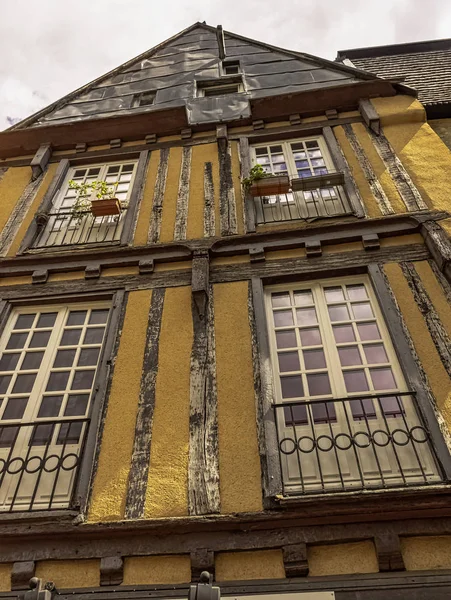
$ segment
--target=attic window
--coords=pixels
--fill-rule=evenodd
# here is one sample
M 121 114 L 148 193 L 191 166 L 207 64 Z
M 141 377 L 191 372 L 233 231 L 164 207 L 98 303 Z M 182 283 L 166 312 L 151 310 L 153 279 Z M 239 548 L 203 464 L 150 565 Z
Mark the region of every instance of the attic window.
M 221 80 L 214 80 L 206 82 L 197 82 L 197 97 L 214 97 L 237 93 L 244 91 L 242 81 L 241 83 L 241 78 L 237 81 L 235 77 L 231 82 L 230 80 L 222 82 Z
M 229 61 L 231 60 L 227 61 L 223 61 L 222 65 L 223 69 L 223 73 L 226 75 L 235 75 L 240 73 L 240 61 L 238 60 Z
M 145 92 L 143 93 L 137 94 L 133 96 L 132 105 L 133 109 L 135 107 L 149 106 L 154 104 L 155 100 L 155 93 L 151 92 Z

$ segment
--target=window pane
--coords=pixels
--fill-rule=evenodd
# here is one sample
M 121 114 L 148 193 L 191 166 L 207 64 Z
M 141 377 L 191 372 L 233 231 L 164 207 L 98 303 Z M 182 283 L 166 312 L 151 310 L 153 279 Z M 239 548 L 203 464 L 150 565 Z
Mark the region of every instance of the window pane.
M 349 393 L 353 392 L 368 391 L 369 387 L 366 378 L 365 373 L 362 369 L 358 371 L 347 371 L 343 372 L 346 388 Z
M 57 315 L 57 313 L 42 313 L 39 318 L 36 327 L 38 328 L 42 328 L 53 327 L 55 323 Z
M 75 373 L 74 377 L 72 382 L 71 389 L 75 390 L 80 389 L 90 389 L 92 385 L 93 380 L 95 371 L 91 370 L 87 371 L 79 371 Z
M 81 350 L 78 361 L 77 366 L 95 366 L 97 363 L 100 351 L 100 348 L 86 348 Z M 279 333 L 285 333 L 284 331 Z
M 279 353 L 278 356 L 279 368 L 280 372 L 299 371 L 300 369 L 299 357 L 297 352 L 286 352 L 284 353 Z
M 0 394 L 5 394 L 7 391 L 10 382 L 12 378 L 12 375 L 4 375 L 0 376 Z
M 286 311 L 278 311 L 273 313 L 274 315 L 274 322 L 276 327 L 279 327 L 293 325 L 293 317 L 292 312 L 293 311 L 290 310 Z
M 374 317 L 372 309 L 370 303 L 360 303 L 358 304 L 352 304 L 352 309 L 355 319 L 365 319 Z
M 341 287 L 332 287 L 330 288 L 325 288 L 324 291 L 327 303 L 331 303 L 336 302 L 341 302 L 345 300 L 343 292 Z
M 325 356 L 323 350 L 320 349 L 316 350 L 308 350 L 303 352 L 305 367 L 308 370 L 318 369 L 326 367 L 326 363 Z
M 358 347 L 346 347 L 338 349 L 340 360 L 342 366 L 349 366 L 358 365 L 362 364 L 362 363 Z
M 50 376 L 47 384 L 46 391 L 61 391 L 66 389 L 67 383 L 69 377 L 70 371 L 63 371 L 61 372 L 52 372 Z
M 273 293 L 271 296 L 272 302 L 272 306 L 276 308 L 288 306 L 290 306 L 290 295 L 287 293 L 284 292 L 280 293 Z
M 47 425 L 39 425 L 34 427 L 29 443 L 31 446 L 35 446 L 46 445 L 50 443 L 53 435 L 54 427 L 52 423 Z
M 328 306 L 328 310 L 331 321 L 344 321 L 349 319 L 348 309 L 346 305 L 332 305 Z
M 337 326 L 333 326 L 333 331 L 336 343 L 342 343 L 351 342 L 355 341 L 355 336 L 354 331 L 352 325 L 341 325 Z
M 69 326 L 79 325 L 83 325 L 86 317 L 87 311 L 70 311 L 67 321 L 66 325 Z
M 320 332 L 318 328 L 312 328 L 308 329 L 302 329 L 299 331 L 302 345 L 305 346 L 312 346 L 321 344 L 321 337 Z
M 331 393 L 329 378 L 328 373 L 322 373 L 318 374 L 308 374 L 307 377 L 309 392 L 310 396 L 318 396 L 327 395 Z
M 9 448 L 15 444 L 17 437 L 19 433 L 19 427 L 0 427 L 0 448 Z
M 11 398 L 9 399 L 2 417 L 2 419 L 6 420 L 13 419 L 22 419 L 28 401 L 28 397 L 24 398 Z
M 297 317 L 297 321 L 299 325 L 304 325 L 304 326 L 316 324 L 317 322 L 316 310 L 312 307 L 313 308 L 302 308 L 296 310 Z
M 13 333 L 10 337 L 7 344 L 6 349 L 19 349 L 23 348 L 26 342 L 28 335 L 28 333 Z
M 303 424 L 308 423 L 306 405 L 293 404 L 292 406 L 286 406 L 283 408 L 285 423 L 285 425 L 299 424 Z
M 60 429 L 57 440 L 57 444 L 59 445 L 78 444 L 80 437 L 83 425 L 82 423 L 73 423 L 67 424 L 65 423 L 60 426 Z
M 363 324 L 358 324 L 357 327 L 360 338 L 363 341 L 377 340 L 381 339 L 380 333 L 378 327 L 376 323 L 367 323 Z
M 31 391 L 33 387 L 36 378 L 36 374 L 34 373 L 32 374 L 22 374 L 18 375 L 14 384 L 13 388 L 12 393 L 27 393 Z
M 69 349 L 67 350 L 58 350 L 53 366 L 54 367 L 72 367 L 73 363 L 75 357 L 76 351 L 75 349 Z
M 17 365 L 20 355 L 20 353 L 6 353 L 1 356 L 0 362 L 0 371 L 10 371 L 15 369 Z
M 289 330 L 287 331 L 280 331 L 276 332 L 276 340 L 277 348 L 291 348 L 297 346 L 296 336 L 294 330 Z M 96 349 L 87 349 L 82 351 L 83 352 L 87 351 L 90 352 Z M 92 364 L 91 362 L 86 364 Z
M 30 344 L 29 345 L 30 348 L 46 347 L 48 343 L 51 333 L 51 331 L 38 331 L 34 333 L 33 334 Z
M 26 370 L 39 369 L 42 359 L 44 355 L 44 352 L 27 352 L 21 366 L 20 370 Z
M 58 417 L 59 413 L 63 399 L 62 395 L 57 396 L 46 396 L 42 399 L 38 415 L 38 418 L 47 417 Z
M 18 316 L 14 329 L 29 329 L 32 327 L 36 314 L 24 314 Z
M 386 354 L 385 349 L 383 344 L 379 344 L 375 345 L 365 345 L 364 348 L 366 359 L 369 364 L 373 364 L 384 363 L 388 362 L 388 358 Z
M 382 369 L 370 369 L 370 372 L 374 388 L 377 390 L 396 389 L 396 384 L 391 368 L 386 368 Z
M 300 375 L 284 377 L 281 378 L 282 398 L 291 398 L 300 397 L 304 396 L 302 381 L 302 379 Z
M 310 290 L 305 290 L 307 291 L 298 291 L 294 292 L 295 304 L 298 306 L 302 306 L 309 305 L 313 304 L 313 298 L 312 294 Z
M 78 394 L 74 395 L 70 395 L 64 412 L 64 416 L 83 416 L 85 415 L 89 398 L 89 394 Z
M 77 345 L 80 339 L 81 334 L 82 330 L 80 329 L 65 329 L 60 344 L 61 346 L 76 345 Z
M 94 328 L 90 328 L 86 330 L 83 342 L 83 344 L 94 344 L 101 343 L 103 339 L 104 327 L 96 327 Z
M 367 295 L 366 290 L 364 285 L 350 285 L 346 286 L 349 299 L 353 301 L 361 300 L 365 300 L 368 296 Z

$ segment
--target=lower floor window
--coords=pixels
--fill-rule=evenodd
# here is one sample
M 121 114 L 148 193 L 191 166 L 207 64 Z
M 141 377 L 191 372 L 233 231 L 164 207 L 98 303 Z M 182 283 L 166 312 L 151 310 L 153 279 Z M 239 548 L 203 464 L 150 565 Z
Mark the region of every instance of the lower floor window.
M 32 510 L 67 507 L 70 503 L 89 423 L 89 406 L 111 306 L 107 303 L 92 303 L 71 305 L 13 309 L 0 341 L 0 510 Z
M 334 279 L 305 284 L 269 287 L 266 291 L 266 304 L 269 324 L 276 404 L 275 411 L 279 438 L 279 445 L 285 490 L 294 494 L 361 487 L 380 487 L 426 483 L 440 479 L 430 448 L 427 430 L 423 427 L 415 407 L 415 393 L 407 388 L 393 345 L 369 280 L 365 275 L 344 279 Z

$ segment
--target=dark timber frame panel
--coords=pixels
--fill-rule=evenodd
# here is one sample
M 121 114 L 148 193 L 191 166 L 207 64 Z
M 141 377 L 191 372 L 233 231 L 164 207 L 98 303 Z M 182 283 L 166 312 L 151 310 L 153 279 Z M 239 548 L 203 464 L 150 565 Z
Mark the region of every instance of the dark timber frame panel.
M 125 293 L 121 289 L 107 293 L 97 291 L 88 295 L 77 294 L 70 296 L 63 294 L 57 294 L 43 298 L 33 297 L 26 293 L 20 294 L 20 302 L 0 300 L 0 335 L 2 335 L 7 321 L 14 306 L 33 306 L 59 302 L 63 304 L 76 303 L 82 301 L 111 300 L 111 307 L 110 314 L 106 329 L 107 332 L 96 375 L 93 385 L 93 394 L 91 400 L 89 414 L 90 424 L 83 451 L 82 460 L 72 494 L 71 506 L 66 510 L 75 509 L 85 512 L 88 500 L 91 481 L 94 469 L 96 452 L 98 451 L 99 431 L 101 427 L 102 418 L 107 404 L 107 393 L 113 374 L 118 332 L 120 331 L 126 304 Z
M 56 172 L 28 229 L 20 246 L 18 253 L 19 255 L 31 250 L 34 242 L 45 226 L 45 219 L 41 221 L 40 217 L 46 215 L 51 209 L 55 196 L 61 188 L 67 173 L 72 164 L 80 164 L 79 162 L 75 163 L 68 159 L 62 159 L 59 163 Z M 149 154 L 149 150 L 144 150 L 137 155 L 138 161 L 136 174 L 130 196 L 129 204 L 126 214 L 119 244 L 123 246 L 130 242 L 136 219 L 138 208 L 144 185 Z M 109 158 L 101 153 L 96 154 L 96 160 L 108 162 Z M 70 249 L 85 247 L 88 245 L 81 244 L 77 245 L 63 247 L 66 251 Z M 41 248 L 39 253 L 55 251 L 53 248 Z M 103 246 L 116 245 L 110 242 L 103 244 Z

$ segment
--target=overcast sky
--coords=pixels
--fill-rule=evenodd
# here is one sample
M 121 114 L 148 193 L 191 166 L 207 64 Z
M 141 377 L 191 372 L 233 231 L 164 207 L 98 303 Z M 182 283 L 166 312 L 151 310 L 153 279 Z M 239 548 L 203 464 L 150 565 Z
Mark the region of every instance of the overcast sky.
M 157 44 L 197 21 L 205 21 L 210 25 L 222 24 L 224 29 L 279 46 L 333 59 L 338 49 L 440 38 L 451 37 L 451 0 L 284 0 L 176 0 L 160 2 L 151 0 L 0 0 L 0 130 L 42 108 L 71 91 Z

